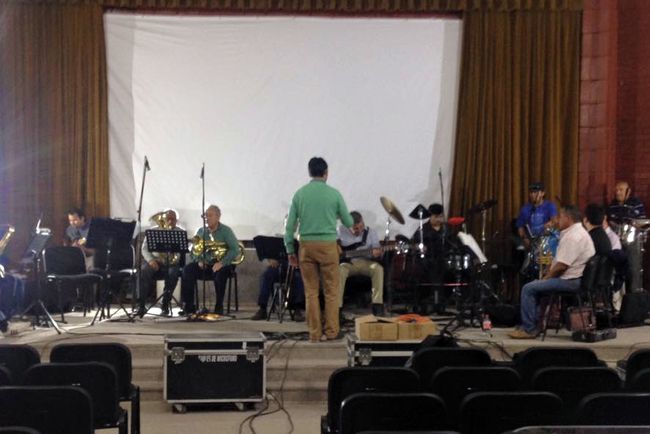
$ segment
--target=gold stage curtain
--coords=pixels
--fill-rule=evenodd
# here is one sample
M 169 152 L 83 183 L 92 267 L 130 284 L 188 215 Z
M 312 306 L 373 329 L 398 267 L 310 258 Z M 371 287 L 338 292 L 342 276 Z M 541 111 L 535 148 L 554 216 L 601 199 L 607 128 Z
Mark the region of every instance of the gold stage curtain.
M 8 222 L 16 226 L 16 239 L 9 244 L 11 256 L 20 255 L 26 244 L 31 229 L 42 212 L 44 225 L 54 230 L 54 242 L 60 242 L 67 221 L 66 210 L 73 206 L 84 206 L 89 215 L 108 215 L 109 207 L 106 68 L 103 28 L 102 7 L 95 4 L 57 4 L 4 1 L 0 3 L 0 223 Z
M 465 215 L 469 208 L 488 199 L 496 199 L 499 203 L 487 213 L 488 221 L 486 236 L 488 240 L 497 232 L 509 235 L 511 221 L 528 198 L 527 186 L 530 182 L 543 181 L 546 186 L 546 197 L 557 202 L 576 203 L 579 133 L 579 105 L 580 59 L 582 15 L 579 3 L 570 5 L 559 2 L 531 2 L 539 7 L 504 11 L 489 6 L 467 10 L 464 14 L 464 28 L 461 61 L 461 75 L 454 170 L 451 192 L 451 215 Z M 481 215 L 474 215 L 469 218 L 473 233 L 480 237 Z

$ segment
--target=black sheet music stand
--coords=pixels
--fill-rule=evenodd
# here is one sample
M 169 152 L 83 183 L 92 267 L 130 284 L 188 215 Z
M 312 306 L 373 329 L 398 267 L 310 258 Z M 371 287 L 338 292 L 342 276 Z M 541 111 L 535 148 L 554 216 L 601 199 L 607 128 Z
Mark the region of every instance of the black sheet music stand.
M 134 268 L 134 256 L 132 242 L 136 221 L 124 221 L 106 218 L 93 218 L 90 223 L 86 246 L 95 249 L 94 262 L 95 268 L 90 271 L 104 276 L 104 287 L 100 299 L 100 305 L 91 325 L 98 319 L 111 318 L 110 303 L 113 295 L 111 281 L 114 277 L 134 276 L 138 272 Z M 120 310 L 124 311 L 129 321 L 134 321 L 134 315 L 126 310 L 120 298 L 119 300 L 119 308 L 116 313 Z M 131 297 L 135 302 L 135 293 Z
M 270 304 L 270 308 L 267 320 L 270 320 L 273 312 L 277 313 L 278 321 L 282 324 L 285 311 L 287 310 L 289 297 L 290 298 L 294 272 L 295 268 L 287 263 L 287 254 L 283 238 L 279 237 L 261 236 L 255 236 L 253 240 L 257 254 L 259 260 L 270 259 L 275 260 L 279 262 L 278 275 L 280 282 L 274 284 Z M 285 270 L 286 269 L 285 279 L 281 280 Z M 293 312 L 290 311 L 290 315 L 293 319 Z
M 23 311 L 22 316 L 26 315 L 30 310 L 35 309 L 32 325 L 34 327 L 41 323 L 40 318 L 40 314 L 45 317 L 45 326 L 51 326 L 56 330 L 58 334 L 61 334 L 62 330 L 46 308 L 42 300 L 41 271 L 41 262 L 42 254 L 52 236 L 50 229 L 42 229 L 34 233 L 34 234 L 27 248 L 20 261 L 21 265 L 25 267 L 33 266 L 33 269 L 36 282 L 36 299 L 28 306 Z
M 178 229 L 171 230 L 167 229 L 149 229 L 145 231 L 145 236 L 147 243 L 147 247 L 150 252 L 167 253 L 166 260 L 166 265 L 169 269 L 169 254 L 176 253 L 185 254 L 188 250 L 188 240 L 186 231 Z M 159 303 L 159 302 L 166 294 L 164 291 L 146 310 L 143 314 L 147 314 L 151 308 Z M 171 299 L 179 306 L 179 301 L 174 297 L 172 288 Z M 170 316 L 173 316 L 173 312 L 170 308 Z

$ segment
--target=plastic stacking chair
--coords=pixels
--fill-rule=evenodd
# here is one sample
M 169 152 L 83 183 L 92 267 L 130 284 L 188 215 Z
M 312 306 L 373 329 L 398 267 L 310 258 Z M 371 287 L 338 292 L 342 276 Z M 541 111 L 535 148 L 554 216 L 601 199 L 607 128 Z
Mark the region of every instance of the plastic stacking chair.
M 625 365 L 625 371 L 626 385 L 629 385 L 632 380 L 640 371 L 650 367 L 650 349 L 641 349 L 635 351 L 629 356 Z
M 532 377 L 532 386 L 534 390 L 551 392 L 560 397 L 564 403 L 563 410 L 564 423 L 572 423 L 575 419 L 577 407 L 583 398 L 594 393 L 619 391 L 621 387 L 621 381 L 618 375 L 614 370 L 604 367 L 552 367 L 539 370 Z
M 585 397 L 578 406 L 578 414 L 576 424 L 583 425 L 609 425 L 613 426 L 636 425 L 650 425 L 650 393 L 598 393 Z
M 460 406 L 459 429 L 463 434 L 499 434 L 505 431 L 521 427 L 535 425 L 557 425 L 561 419 L 562 401 L 558 396 L 548 392 L 525 392 L 480 392 L 471 394 L 464 399 Z
M 536 371 L 543 368 L 552 367 L 601 367 L 606 365 L 598 359 L 596 355 L 591 349 L 587 348 L 547 347 L 534 347 L 516 354 L 513 359 L 515 368 L 519 372 L 526 387 L 530 387 L 532 378 Z
M 340 416 L 340 434 L 353 434 L 366 430 L 406 430 L 414 431 L 447 429 L 446 413 L 444 404 L 440 398 L 432 394 L 424 393 L 359 393 L 346 398 L 341 405 Z
M 506 392 L 522 390 L 522 380 L 515 369 L 507 367 L 446 367 L 438 370 L 427 387 L 427 391 L 440 396 L 446 405 L 450 425 L 455 426 L 457 422 L 461 403 L 465 397 L 472 393 L 493 391 Z
M 95 429 L 111 428 L 118 427 L 120 434 L 128 434 L 128 413 L 119 406 L 117 386 L 117 377 L 114 368 L 107 363 L 95 362 L 83 362 L 81 363 L 53 363 L 41 364 L 33 366 L 26 371 L 24 381 L 25 385 L 38 386 L 63 386 L 67 385 L 80 387 L 91 395 Z
M 78 387 L 68 386 L 9 386 L 0 388 L 0 426 L 23 426 L 35 429 L 42 434 L 90 434 L 94 433 L 93 424 L 93 411 L 90 395 L 84 390 Z
M 437 348 L 433 347 L 420 350 L 413 355 L 411 368 L 418 373 L 422 386 L 428 385 L 436 371 L 441 368 L 446 367 L 489 366 L 493 364 L 489 354 L 485 350 L 476 348 L 449 348 L 443 347 Z
M 20 426 L 13 426 L 9 427 L 0 427 L 0 433 L 7 434 L 40 434 L 40 432 L 32 428 Z
M 7 368 L 10 373 L 14 384 L 21 384 L 22 382 L 24 372 L 30 367 L 40 363 L 40 355 L 36 349 L 26 344 L 0 344 L 0 366 Z
M 341 404 L 347 397 L 360 392 L 417 392 L 421 391 L 418 375 L 412 369 L 397 367 L 350 367 L 339 369 L 333 372 L 329 379 L 328 386 L 328 414 L 321 418 L 321 433 L 337 433 L 339 429 L 339 415 Z
M 109 363 L 114 369 L 117 375 L 118 387 L 118 394 L 120 402 L 130 402 L 131 406 L 131 434 L 140 434 L 140 388 L 132 383 L 132 358 L 131 353 L 128 347 L 120 343 L 67 343 L 57 345 L 51 349 L 50 358 L 50 362 L 68 363 L 92 361 Z

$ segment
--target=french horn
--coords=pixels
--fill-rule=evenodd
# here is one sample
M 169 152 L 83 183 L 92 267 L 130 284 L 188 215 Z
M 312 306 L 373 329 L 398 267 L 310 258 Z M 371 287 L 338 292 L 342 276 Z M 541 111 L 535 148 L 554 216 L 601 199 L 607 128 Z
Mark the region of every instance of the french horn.
M 211 234 L 210 235 L 209 239 L 204 239 L 198 235 L 194 236 L 190 241 L 192 245 L 192 253 L 195 257 L 199 257 L 205 252 L 207 257 L 211 258 L 210 262 L 212 263 L 221 261 L 228 251 L 227 243 L 215 240 Z M 239 247 L 237 256 L 232 260 L 232 265 L 238 265 L 242 263 L 245 257 L 245 249 L 242 242 L 238 241 L 238 247 Z

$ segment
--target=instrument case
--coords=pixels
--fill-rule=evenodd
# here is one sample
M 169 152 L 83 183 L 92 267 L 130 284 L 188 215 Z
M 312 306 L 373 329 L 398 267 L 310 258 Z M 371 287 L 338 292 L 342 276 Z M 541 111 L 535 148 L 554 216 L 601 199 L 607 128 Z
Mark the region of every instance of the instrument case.
M 419 348 L 422 340 L 376 341 L 367 341 L 359 340 L 356 335 L 351 333 L 347 335 L 347 346 L 348 366 L 385 366 L 399 367 L 404 366 L 408 359 L 412 356 L 413 352 Z
M 164 368 L 164 399 L 171 404 L 215 403 L 230 402 L 240 403 L 249 402 L 259 402 L 264 400 L 266 391 L 266 360 L 264 348 L 265 338 L 262 333 L 250 332 L 244 333 L 180 334 L 165 335 Z

